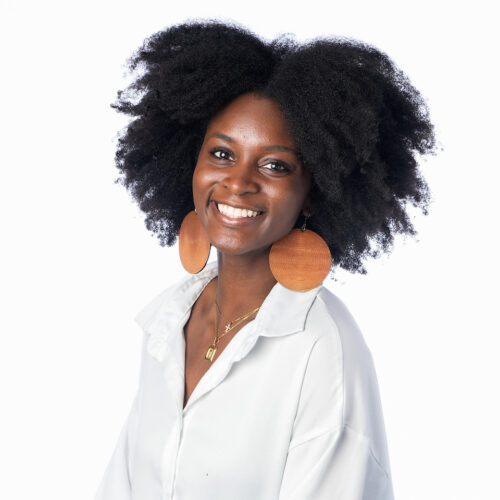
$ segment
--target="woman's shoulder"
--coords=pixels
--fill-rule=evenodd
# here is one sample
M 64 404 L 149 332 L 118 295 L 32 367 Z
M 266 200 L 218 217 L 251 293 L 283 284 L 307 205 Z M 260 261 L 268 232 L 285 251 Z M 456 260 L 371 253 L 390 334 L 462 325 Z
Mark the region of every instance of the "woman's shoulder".
M 135 321 L 143 330 L 147 331 L 150 324 L 157 314 L 165 305 L 170 303 L 174 297 L 178 295 L 190 280 L 191 276 L 184 276 L 152 297 L 153 298 L 143 306 L 135 316 Z
M 340 427 L 345 427 L 370 441 L 377 455 L 385 455 L 384 444 L 385 437 L 379 390 L 376 372 L 371 352 L 366 343 L 360 328 L 347 307 L 339 297 L 322 286 L 308 316 L 308 327 L 315 337 L 305 378 L 309 387 L 317 394 L 317 407 L 324 407 L 325 424 L 335 422 Z
M 314 336 L 315 343 L 321 339 L 321 344 L 329 345 L 330 349 L 339 351 L 343 359 L 347 357 L 352 358 L 357 358 L 358 362 L 363 363 L 367 358 L 371 359 L 371 354 L 360 329 L 356 321 L 348 308 L 342 300 L 335 294 L 322 285 L 319 291 L 309 313 L 306 324 Z

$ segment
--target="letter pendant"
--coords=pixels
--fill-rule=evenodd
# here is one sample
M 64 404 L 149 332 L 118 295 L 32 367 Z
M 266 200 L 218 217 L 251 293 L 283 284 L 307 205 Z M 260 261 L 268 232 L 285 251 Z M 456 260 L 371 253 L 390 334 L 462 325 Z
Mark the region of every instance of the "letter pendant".
M 213 345 L 209 347 L 205 356 L 205 359 L 211 361 L 209 362 L 213 362 L 213 359 L 215 355 L 217 348 L 215 345 Z

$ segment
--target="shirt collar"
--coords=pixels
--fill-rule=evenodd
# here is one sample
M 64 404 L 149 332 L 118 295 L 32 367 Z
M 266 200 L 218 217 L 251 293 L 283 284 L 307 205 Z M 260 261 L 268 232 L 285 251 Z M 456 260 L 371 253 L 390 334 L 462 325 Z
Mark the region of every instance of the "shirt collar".
M 149 353 L 161 362 L 164 358 L 165 350 L 177 340 L 175 336 L 182 335 L 182 328 L 189 316 L 191 308 L 205 287 L 218 273 L 218 265 L 215 261 L 207 264 L 201 272 L 195 275 L 191 275 L 164 291 L 150 303 L 136 316 L 135 320 L 150 336 L 147 348 Z M 256 336 L 277 337 L 298 332 L 304 330 L 307 315 L 312 304 L 322 285 L 305 292 L 294 291 L 283 287 L 280 283 L 276 283 L 263 302 L 254 320 L 254 326 L 251 330 Z

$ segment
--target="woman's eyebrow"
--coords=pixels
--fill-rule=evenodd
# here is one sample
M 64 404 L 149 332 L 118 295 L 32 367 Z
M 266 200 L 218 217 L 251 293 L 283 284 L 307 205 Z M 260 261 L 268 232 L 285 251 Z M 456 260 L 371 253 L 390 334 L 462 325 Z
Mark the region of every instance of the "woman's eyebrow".
M 213 137 L 217 137 L 227 141 L 230 142 L 234 143 L 236 141 L 230 137 L 226 135 L 219 132 L 214 132 L 207 137 L 207 139 Z
M 267 146 L 262 149 L 276 151 L 290 152 L 296 155 L 297 155 L 297 151 L 292 148 L 286 146 L 276 145 L 270 145 L 272 146 Z
M 292 148 L 286 146 L 278 145 L 269 145 L 271 146 L 266 146 L 263 148 L 264 150 L 275 151 L 290 152 L 296 155 L 298 154 L 297 151 Z M 227 141 L 233 143 L 235 142 L 233 138 L 222 133 L 218 132 L 214 132 L 207 137 L 207 139 L 213 137 L 217 137 L 219 138 Z

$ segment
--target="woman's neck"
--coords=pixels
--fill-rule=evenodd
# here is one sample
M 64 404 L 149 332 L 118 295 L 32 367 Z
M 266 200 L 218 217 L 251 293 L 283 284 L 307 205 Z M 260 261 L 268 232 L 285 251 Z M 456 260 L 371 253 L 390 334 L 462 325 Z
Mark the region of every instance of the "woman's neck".
M 269 250 L 255 255 L 229 255 L 218 252 L 218 276 L 214 292 L 217 297 L 217 302 L 225 318 L 232 318 L 240 316 L 252 309 L 260 306 L 276 283 L 275 279 L 269 267 Z

